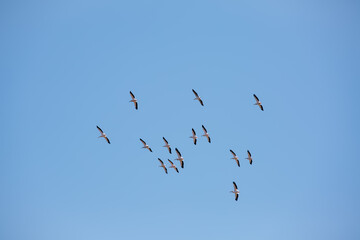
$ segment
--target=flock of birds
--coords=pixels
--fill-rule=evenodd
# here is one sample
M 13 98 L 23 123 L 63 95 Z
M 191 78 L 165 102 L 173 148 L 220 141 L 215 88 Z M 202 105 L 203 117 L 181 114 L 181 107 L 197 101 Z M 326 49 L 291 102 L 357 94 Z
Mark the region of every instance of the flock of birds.
M 184 168 L 184 159 L 179 151 L 176 147 L 175 150 L 178 157 L 174 160 L 179 160 L 181 168 Z M 98 138 L 104 138 L 110 145 L 110 140 L 100 127 L 96 126 L 98 130 L 99 130 L 101 134 Z M 235 200 L 238 201 L 239 192 L 238 188 L 235 182 L 233 182 L 234 190 L 230 192 L 235 194 Z M 131 98 L 130 102 L 133 102 L 137 111 L 138 109 L 138 102 L 133 93 L 130 91 Z M 211 143 L 211 139 L 209 134 L 203 124 L 202 127 L 204 134 L 202 136 L 206 137 L 208 142 Z M 233 156 L 231 159 L 234 159 L 240 168 L 240 163 L 239 158 L 231 148 L 230 151 Z M 192 136 L 188 137 L 192 139 L 195 146 L 198 138 L 194 129 L 192 129 Z M 253 95 L 256 101 L 255 105 L 259 106 L 262 111 L 264 111 L 263 107 L 257 96 L 254 93 Z M 202 100 L 194 89 L 192 89 L 195 96 L 194 100 L 198 100 L 203 107 L 204 105 Z M 142 141 L 143 147 L 141 147 L 147 149 L 151 152 L 153 151 L 147 143 L 144 140 L 140 138 L 141 143 Z M 170 164 L 169 168 L 173 168 L 178 174 L 179 171 L 175 164 L 169 159 L 167 160 Z M 163 161 L 159 157 L 158 160 L 162 165 L 158 166 L 163 168 L 166 174 L 168 174 L 167 168 Z M 166 145 L 162 146 L 167 148 L 170 154 L 172 153 L 171 147 L 166 139 L 163 137 L 165 144 Z M 249 150 L 247 150 L 247 159 L 251 166 L 253 160 L 251 154 Z

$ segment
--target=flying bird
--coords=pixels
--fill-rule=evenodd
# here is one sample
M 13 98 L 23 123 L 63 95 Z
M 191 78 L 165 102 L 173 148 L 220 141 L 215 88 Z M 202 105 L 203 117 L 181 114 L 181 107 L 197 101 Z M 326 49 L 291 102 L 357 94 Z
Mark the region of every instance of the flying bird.
M 132 100 L 128 101 L 130 102 L 134 102 L 136 111 L 138 108 L 138 104 L 137 100 L 132 92 L 130 90 L 130 93 Z
M 202 100 L 194 89 L 192 89 L 193 92 L 196 97 L 194 100 L 198 100 L 203 107 L 204 105 Z
M 192 136 L 188 137 L 191 138 L 192 138 L 195 146 L 197 142 L 197 138 L 195 130 L 192 128 Z
M 97 137 L 99 138 L 102 137 L 106 139 L 109 144 L 110 144 L 110 141 L 107 136 L 102 130 L 99 126 L 96 126 L 99 131 L 100 131 L 101 135 L 102 136 Z
M 239 191 L 235 182 L 233 182 L 234 190 L 235 191 L 229 191 L 235 194 L 235 199 L 237 202 L 238 198 Z
M 203 124 L 202 126 L 204 133 L 204 135 L 201 135 L 207 137 L 209 143 L 211 143 L 211 140 L 209 135 L 205 127 L 204 126 Z
M 182 160 L 184 160 L 182 156 L 181 155 L 181 154 L 177 148 L 175 148 L 176 152 L 178 156 L 178 158 L 174 159 L 180 161 L 181 167 L 182 168 L 184 168 L 184 161 Z
M 163 139 L 165 143 L 166 144 L 162 147 L 166 147 L 171 155 L 171 149 L 170 145 L 169 145 L 167 140 L 163 137 Z
M 168 174 L 167 169 L 163 162 L 160 158 L 157 159 L 159 160 L 161 164 L 162 165 L 158 167 L 162 167 L 164 170 L 166 174 Z
M 247 150 L 247 155 L 249 156 L 245 159 L 248 159 L 251 166 L 252 164 L 252 159 L 251 154 L 249 150 Z
M 232 150 L 230 150 L 231 154 L 232 152 L 233 158 L 230 159 L 234 159 L 237 163 L 237 164 L 240 168 L 240 164 L 239 159 L 236 155 Z
M 255 97 L 256 103 L 253 105 L 258 105 L 262 111 L 264 111 L 263 107 L 257 96 L 254 94 L 253 93 L 254 99 Z
M 169 161 L 171 165 L 170 168 L 174 168 L 176 171 L 176 172 L 180 173 L 179 172 L 177 168 L 173 163 L 172 161 L 168 159 L 168 161 Z
M 140 140 L 143 144 L 144 146 L 141 148 L 145 148 L 148 149 L 151 153 L 152 151 L 152 149 L 148 146 L 150 145 L 147 145 L 145 141 L 140 138 Z

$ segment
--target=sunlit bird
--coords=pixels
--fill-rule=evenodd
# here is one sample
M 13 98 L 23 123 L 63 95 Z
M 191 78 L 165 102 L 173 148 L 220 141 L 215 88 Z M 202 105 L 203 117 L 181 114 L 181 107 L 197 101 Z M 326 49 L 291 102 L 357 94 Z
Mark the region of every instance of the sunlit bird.
M 194 100 L 198 100 L 203 107 L 204 105 L 202 100 L 194 89 L 192 89 L 192 90 L 196 97 Z
M 230 150 L 231 154 L 232 152 L 233 158 L 230 159 L 234 159 L 237 163 L 237 164 L 240 168 L 240 164 L 239 159 L 236 155 L 232 150 Z
M 180 173 L 179 172 L 177 168 L 173 163 L 172 161 L 168 159 L 168 160 L 170 163 L 171 164 L 170 168 L 172 168 L 176 170 L 176 172 Z
M 251 154 L 249 150 L 247 150 L 247 155 L 249 156 L 245 159 L 248 159 L 250 164 L 251 166 L 252 164 L 252 160 L 253 160 L 251 156 Z
M 192 136 L 188 137 L 191 138 L 192 138 L 195 146 L 197 142 L 197 138 L 195 130 L 192 128 Z
M 136 111 L 138 108 L 138 104 L 137 100 L 132 92 L 130 90 L 130 93 L 132 100 L 128 101 L 130 102 L 134 102 Z
M 178 156 L 178 158 L 174 159 L 180 161 L 181 167 L 182 168 L 184 168 L 184 161 L 182 160 L 184 160 L 182 156 L 181 155 L 181 154 L 177 148 L 175 148 L 176 152 Z
M 254 94 L 253 93 L 254 99 L 255 97 L 256 103 L 253 105 L 258 105 L 262 111 L 264 111 L 263 107 L 257 96 Z
M 211 140 L 209 135 L 205 127 L 204 126 L 203 124 L 202 126 L 204 133 L 204 135 L 201 135 L 207 137 L 208 142 L 211 143 Z
M 144 146 L 141 148 L 145 148 L 148 149 L 151 153 L 152 151 L 152 149 L 148 146 L 150 145 L 147 145 L 145 141 L 140 138 L 140 140 L 143 144 Z
M 229 191 L 235 194 L 235 199 L 237 202 L 238 198 L 239 194 L 238 196 L 239 192 L 239 191 L 235 182 L 233 182 L 234 190 L 235 191 Z
M 101 135 L 102 136 L 97 137 L 99 138 L 102 137 L 106 139 L 106 140 L 110 145 L 110 141 L 107 136 L 102 130 L 99 126 L 96 126 L 99 131 L 100 131 Z
M 168 174 L 167 169 L 163 162 L 160 158 L 157 159 L 159 160 L 161 164 L 162 165 L 158 167 L 162 167 L 164 170 L 166 174 Z
M 167 140 L 163 137 L 163 139 L 165 143 L 166 144 L 162 147 L 166 147 L 171 155 L 171 149 L 170 145 L 169 145 Z

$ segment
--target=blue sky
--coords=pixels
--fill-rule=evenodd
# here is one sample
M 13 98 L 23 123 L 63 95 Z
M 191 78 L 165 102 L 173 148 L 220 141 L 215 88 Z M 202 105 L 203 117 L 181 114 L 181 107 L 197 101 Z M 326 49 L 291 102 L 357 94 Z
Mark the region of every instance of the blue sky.
M 360 4 L 356 1 L 152 1 L 13 1 L 0 3 L 0 85 L 2 138 L 0 143 L 0 238 L 17 240 L 76 239 L 290 239 L 360 239 L 358 224 L 360 220 L 359 161 L 356 150 L 359 146 L 359 80 Z M 157 159 L 175 159 L 162 146 L 163 135 L 174 148 L 178 147 L 185 159 L 185 167 L 177 175 L 171 168 L 167 176 L 159 166 Z M 193 127 L 200 136 L 202 123 L 206 126 L 212 138 L 211 144 L 200 138 L 196 147 L 189 138 Z M 109 135 L 112 145 L 98 138 L 97 124 Z M 231 193 L 233 180 L 240 189 L 239 201 L 235 202 Z M 139 110 L 135 111 L 129 95 L 131 89 L 139 101 Z M 241 159 L 240 169 L 231 158 L 229 149 L 233 149 Z M 264 112 L 254 105 L 253 92 L 263 101 Z M 191 89 L 195 89 L 204 100 L 204 107 L 195 101 Z M 139 138 L 143 138 L 153 149 L 153 154 L 143 149 Z M 255 159 L 251 167 L 245 159 L 248 148 Z

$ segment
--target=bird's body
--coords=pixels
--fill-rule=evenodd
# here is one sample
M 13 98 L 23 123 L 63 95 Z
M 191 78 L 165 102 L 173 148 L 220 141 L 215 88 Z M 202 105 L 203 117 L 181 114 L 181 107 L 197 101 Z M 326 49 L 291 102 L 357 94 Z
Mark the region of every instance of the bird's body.
M 258 105 L 262 111 L 264 111 L 263 107 L 257 96 L 254 94 L 253 93 L 254 99 L 255 97 L 256 103 L 253 105 Z
M 194 89 L 192 89 L 193 92 L 195 96 L 194 100 L 198 100 L 203 107 L 204 105 L 202 100 Z
M 209 135 L 205 127 L 204 126 L 203 124 L 202 126 L 204 133 L 205 134 L 201 136 L 205 136 L 210 144 L 211 142 L 211 140 Z
M 239 191 L 235 182 L 233 182 L 234 191 L 229 191 L 235 194 L 235 200 L 237 201 L 238 200 L 239 192 Z
M 250 164 L 251 166 L 252 164 L 252 160 L 253 160 L 251 156 L 251 154 L 249 150 L 247 150 L 247 155 L 249 156 L 245 159 L 248 159 Z
M 151 153 L 152 151 L 152 149 L 148 146 L 150 145 L 147 145 L 145 141 L 140 138 L 140 140 L 143 144 L 144 146 L 141 148 L 145 148 L 148 149 Z
M 163 139 L 165 143 L 166 144 L 162 147 L 166 147 L 171 155 L 171 149 L 170 145 L 169 145 L 167 140 L 163 137 Z
M 110 145 L 110 141 L 107 136 L 102 130 L 100 127 L 96 126 L 99 131 L 100 131 L 101 134 L 102 135 L 97 138 L 103 137 L 105 140 L 106 138 L 106 140 Z
M 175 148 L 176 152 L 178 156 L 178 158 L 174 159 L 180 161 L 181 167 L 182 168 L 184 168 L 184 160 L 183 162 L 184 159 L 181 155 L 181 154 L 177 148 Z
M 233 158 L 230 159 L 234 159 L 237 163 L 237 164 L 240 168 L 240 164 L 239 159 L 235 153 L 231 150 L 230 149 L 231 154 L 232 152 Z
M 175 171 L 179 173 L 178 168 L 174 165 L 172 161 L 168 159 L 169 163 L 170 161 L 171 166 L 168 168 L 173 168 Z
M 196 133 L 194 129 L 192 127 L 192 136 L 188 137 L 193 139 L 194 145 L 196 145 L 197 141 L 198 136 L 197 138 Z
M 130 90 L 130 93 L 132 100 L 128 101 L 131 102 L 133 102 L 135 106 L 136 111 L 138 108 L 138 104 L 137 100 L 132 92 Z
M 163 162 L 159 157 L 158 159 L 161 164 L 162 165 L 158 167 L 162 167 L 164 170 L 166 174 L 168 174 L 167 169 Z

